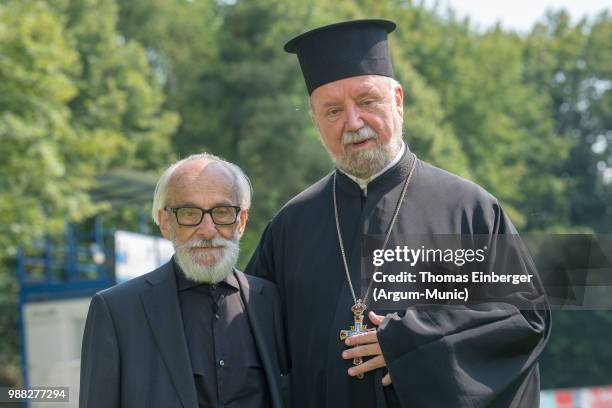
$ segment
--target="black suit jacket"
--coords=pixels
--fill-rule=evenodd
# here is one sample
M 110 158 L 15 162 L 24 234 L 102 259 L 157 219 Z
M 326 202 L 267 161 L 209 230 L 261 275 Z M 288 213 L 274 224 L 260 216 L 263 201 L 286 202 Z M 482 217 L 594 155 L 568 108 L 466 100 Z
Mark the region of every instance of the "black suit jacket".
M 183 327 L 174 271 L 171 261 L 155 271 L 103 291 L 93 296 L 88 313 L 82 347 L 81 366 L 80 407 L 95 408 L 127 407 L 132 408 L 176 407 L 197 408 L 197 394 Z M 287 357 L 283 334 L 283 323 L 277 289 L 271 282 L 234 270 L 268 384 L 273 408 L 287 407 L 289 382 Z

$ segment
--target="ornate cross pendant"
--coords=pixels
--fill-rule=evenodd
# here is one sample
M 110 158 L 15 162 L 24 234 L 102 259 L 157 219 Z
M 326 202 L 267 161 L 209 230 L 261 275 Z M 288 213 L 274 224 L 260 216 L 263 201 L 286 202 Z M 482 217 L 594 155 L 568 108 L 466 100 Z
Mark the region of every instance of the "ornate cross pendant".
M 361 299 L 358 299 L 356 303 L 351 307 L 351 311 L 353 312 L 354 316 L 354 325 L 350 325 L 350 330 L 340 330 L 340 340 L 343 341 L 347 338 L 358 334 L 368 332 L 374 329 L 367 329 L 367 325 L 363 324 L 363 313 L 366 309 L 366 305 L 362 301 Z M 363 361 L 362 357 L 355 357 L 353 360 L 353 365 L 360 365 Z M 362 379 L 364 378 L 364 373 L 357 374 L 357 378 Z

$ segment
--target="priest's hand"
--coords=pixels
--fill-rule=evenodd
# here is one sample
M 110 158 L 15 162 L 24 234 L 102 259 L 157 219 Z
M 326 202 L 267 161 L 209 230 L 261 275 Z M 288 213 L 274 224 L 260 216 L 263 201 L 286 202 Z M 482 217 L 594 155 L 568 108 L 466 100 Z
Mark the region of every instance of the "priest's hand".
M 377 331 L 373 330 L 366 333 L 359 334 L 349 337 L 345 340 L 345 344 L 349 346 L 354 346 L 353 348 L 345 350 L 342 354 L 342 358 L 349 360 L 359 357 L 371 357 L 371 358 L 356 366 L 351 367 L 348 371 L 350 376 L 356 376 L 359 374 L 374 370 L 382 367 L 386 367 L 386 363 L 377 337 Z M 377 326 L 383 321 L 384 316 L 378 315 L 371 311 L 368 316 L 371 322 Z M 384 386 L 389 386 L 392 382 L 389 372 L 381 379 Z

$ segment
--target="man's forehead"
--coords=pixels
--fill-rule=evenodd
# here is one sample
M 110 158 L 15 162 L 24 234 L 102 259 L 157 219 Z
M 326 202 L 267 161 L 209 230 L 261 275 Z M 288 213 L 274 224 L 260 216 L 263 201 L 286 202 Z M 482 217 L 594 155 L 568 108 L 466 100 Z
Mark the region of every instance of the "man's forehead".
M 341 97 L 346 95 L 354 97 L 364 94 L 375 93 L 380 93 L 389 81 L 388 77 L 373 75 L 366 75 L 362 76 L 352 77 L 335 81 L 321 86 L 314 90 L 311 96 L 312 102 Z
M 185 163 L 175 170 L 170 181 L 170 189 L 175 190 L 185 188 L 213 188 L 221 190 L 233 191 L 234 180 L 231 171 L 221 163 L 209 160 L 195 160 Z

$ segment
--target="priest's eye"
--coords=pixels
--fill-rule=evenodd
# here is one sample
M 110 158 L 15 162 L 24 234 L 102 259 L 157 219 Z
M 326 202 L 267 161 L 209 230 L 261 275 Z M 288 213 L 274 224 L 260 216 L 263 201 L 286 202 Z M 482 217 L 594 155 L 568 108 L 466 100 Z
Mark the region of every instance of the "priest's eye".
M 326 111 L 326 116 L 330 118 L 332 118 L 336 117 L 341 113 L 341 109 L 339 108 L 330 108 L 330 109 Z
M 360 105 L 364 107 L 370 107 L 375 105 L 376 104 L 376 100 L 372 99 L 365 99 L 360 102 Z

